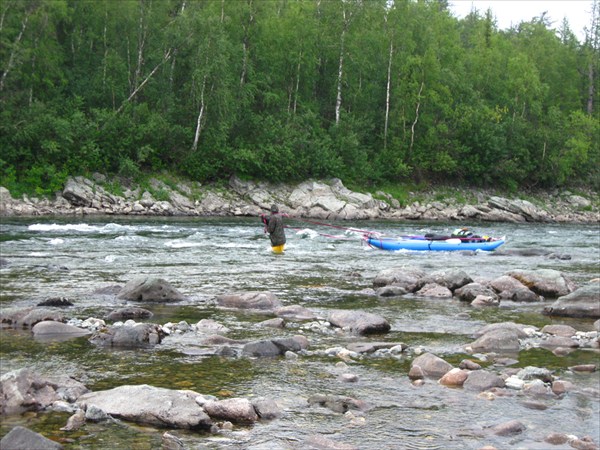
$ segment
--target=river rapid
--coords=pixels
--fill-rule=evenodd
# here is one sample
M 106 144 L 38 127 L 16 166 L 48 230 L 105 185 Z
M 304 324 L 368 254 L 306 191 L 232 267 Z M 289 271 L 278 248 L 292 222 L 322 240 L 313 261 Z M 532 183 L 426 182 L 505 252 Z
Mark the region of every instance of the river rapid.
M 448 234 L 457 224 L 380 222 L 335 222 L 335 228 L 288 219 L 286 254 L 273 255 L 259 219 L 237 218 L 118 217 L 46 218 L 2 219 L 0 226 L 0 254 L 7 264 L 0 266 L 0 308 L 26 308 L 52 297 L 65 297 L 75 305 L 64 310 L 65 316 L 78 318 L 99 317 L 123 305 L 123 301 L 91 295 L 96 289 L 124 283 L 142 274 L 165 279 L 188 298 L 176 304 L 140 304 L 155 314 L 149 321 L 162 324 L 184 320 L 191 324 L 208 317 L 231 329 L 227 336 L 234 339 L 259 339 L 304 334 L 310 342 L 310 351 L 365 341 L 399 342 L 434 353 L 456 366 L 466 355 L 462 346 L 473 341 L 470 334 L 488 323 L 511 321 L 542 327 L 547 324 L 568 324 L 581 331 L 592 330 L 593 320 L 550 318 L 541 314 L 545 303 L 502 302 L 499 308 L 476 309 L 461 301 L 407 296 L 384 298 L 374 295 L 371 282 L 380 270 L 395 267 L 419 268 L 427 272 L 448 268 L 460 268 L 475 280 L 496 278 L 514 269 L 557 269 L 579 285 L 599 276 L 600 235 L 598 225 L 484 223 L 473 226 L 477 233 L 508 238 L 501 251 L 546 249 L 559 257 L 477 252 L 387 252 L 369 248 L 352 228 L 382 232 L 388 235 L 433 233 Z M 246 427 L 235 425 L 232 431 L 214 434 L 172 430 L 189 448 L 300 449 L 308 437 L 318 435 L 363 449 L 476 449 L 488 444 L 501 448 L 549 448 L 542 438 L 554 431 L 600 440 L 600 373 L 576 374 L 567 369 L 574 364 L 599 364 L 598 351 L 580 350 L 561 357 L 540 348 L 521 351 L 514 367 L 538 366 L 554 370 L 554 375 L 573 382 L 579 389 L 563 397 L 542 400 L 543 407 L 533 407 L 517 395 L 485 399 L 475 393 L 444 387 L 432 380 L 419 387 L 412 384 L 407 375 L 413 352 L 397 358 L 367 357 L 340 365 L 339 358 L 316 356 L 268 359 L 204 357 L 188 350 L 195 345 L 186 337 L 170 336 L 152 350 L 113 350 L 95 347 L 85 337 L 63 342 L 37 342 L 29 331 L 4 328 L 0 330 L 0 375 L 26 366 L 46 374 L 69 374 L 94 391 L 125 385 L 144 384 L 175 389 L 190 389 L 219 397 L 266 397 L 275 399 L 283 412 L 280 418 Z M 325 317 L 329 309 L 352 309 L 369 311 L 385 317 L 392 327 L 388 334 L 370 337 L 313 331 L 297 322 L 280 331 L 255 325 L 271 316 L 217 309 L 213 300 L 219 294 L 254 290 L 274 292 L 284 305 L 299 304 Z M 32 413 L 2 418 L 0 438 L 16 425 L 23 425 L 62 442 L 66 449 L 148 449 L 160 447 L 162 430 L 119 422 L 112 424 L 88 424 L 78 432 L 61 432 L 69 414 Z M 370 410 L 345 415 L 307 404 L 307 397 L 316 394 L 345 395 L 368 402 Z M 486 428 L 513 419 L 521 421 L 528 430 L 516 436 L 489 435 Z M 356 384 L 339 381 L 340 373 L 356 374 Z

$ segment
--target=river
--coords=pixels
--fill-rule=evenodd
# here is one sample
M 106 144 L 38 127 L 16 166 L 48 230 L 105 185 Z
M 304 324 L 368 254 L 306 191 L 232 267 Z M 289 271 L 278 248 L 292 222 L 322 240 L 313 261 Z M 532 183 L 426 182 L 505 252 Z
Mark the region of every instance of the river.
M 475 224 L 476 233 L 508 237 L 501 250 L 546 249 L 560 258 L 494 253 L 430 252 L 387 252 L 369 248 L 351 228 L 372 230 L 390 234 L 449 233 L 457 224 L 378 222 L 335 222 L 336 228 L 288 219 L 286 252 L 282 255 L 271 254 L 269 242 L 257 218 L 148 218 L 114 217 L 2 219 L 0 226 L 0 255 L 8 263 L 0 268 L 1 308 L 28 308 L 50 297 L 65 297 L 74 304 L 64 314 L 76 318 L 102 317 L 123 302 L 91 295 L 97 289 L 126 282 L 140 275 L 164 278 L 188 298 L 180 304 L 140 305 L 154 311 L 153 323 L 186 321 L 191 324 L 208 317 L 230 328 L 229 338 L 250 340 L 304 333 L 313 349 L 326 349 L 358 340 L 402 342 L 437 354 L 456 366 L 466 355 L 461 347 L 472 341 L 471 333 L 487 323 L 511 321 L 538 326 L 562 322 L 583 331 L 592 330 L 592 320 L 551 318 L 541 315 L 544 304 L 503 302 L 499 308 L 474 309 L 464 302 L 407 296 L 382 299 L 372 294 L 372 280 L 380 270 L 393 267 L 415 267 L 428 272 L 445 268 L 461 268 L 474 279 L 492 279 L 515 269 L 557 269 L 579 285 L 599 276 L 600 233 L 597 225 L 519 224 L 493 223 Z M 309 436 L 319 435 L 360 448 L 475 449 L 487 444 L 503 448 L 546 448 L 541 439 L 552 430 L 600 440 L 600 399 L 588 390 L 599 390 L 600 372 L 582 376 L 567 370 L 570 365 L 599 362 L 598 352 L 583 349 L 560 358 L 543 349 L 523 350 L 515 367 L 534 365 L 555 370 L 555 375 L 574 382 L 581 390 L 561 398 L 544 399 L 544 408 L 533 408 L 518 395 L 486 400 L 460 389 L 445 388 L 432 381 L 416 388 L 407 377 L 411 358 L 365 358 L 340 369 L 338 359 L 304 355 L 297 359 L 256 359 L 197 356 L 186 351 L 193 342 L 170 336 L 152 350 L 109 350 L 95 347 L 84 338 L 48 343 L 35 341 L 27 330 L 0 329 L 0 375 L 27 366 L 44 373 L 69 373 L 94 391 L 129 384 L 145 384 L 176 389 L 189 389 L 219 397 L 268 397 L 276 400 L 283 412 L 281 418 L 215 435 L 173 430 L 191 448 L 298 449 Z M 273 291 L 285 305 L 299 304 L 325 316 L 329 309 L 360 309 L 383 315 L 393 327 L 385 336 L 361 338 L 335 333 L 318 333 L 296 323 L 281 331 L 254 326 L 269 317 L 216 309 L 215 295 L 249 290 Z M 107 425 L 89 423 L 76 433 L 60 431 L 69 415 L 53 413 L 32 413 L 2 418 L 0 437 L 18 423 L 62 441 L 67 449 L 159 448 L 162 430 L 122 423 Z M 367 401 L 371 409 L 353 418 L 308 404 L 308 396 L 319 393 L 346 395 Z M 486 427 L 513 419 L 523 421 L 528 431 L 515 437 L 488 436 Z M 358 383 L 339 382 L 340 370 L 358 375 Z

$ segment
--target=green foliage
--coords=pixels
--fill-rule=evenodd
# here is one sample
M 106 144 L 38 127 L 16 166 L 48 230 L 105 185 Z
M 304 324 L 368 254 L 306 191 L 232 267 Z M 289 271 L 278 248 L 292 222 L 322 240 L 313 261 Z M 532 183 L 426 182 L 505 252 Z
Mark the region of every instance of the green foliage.
M 569 29 L 553 30 L 548 22 L 536 18 L 501 33 L 490 18 L 475 11 L 463 20 L 452 17 L 444 2 L 329 1 L 199 2 L 120 0 L 40 0 L 4 2 L 0 32 L 0 137 L 2 182 L 12 191 L 39 195 L 56 191 L 66 176 L 98 171 L 132 180 L 143 180 L 147 173 L 177 173 L 199 181 L 224 180 L 232 175 L 276 181 L 339 177 L 347 184 L 376 185 L 446 182 L 498 187 L 512 191 L 526 187 L 563 186 L 578 183 L 596 187 L 600 184 L 600 131 L 597 100 L 587 110 L 589 92 L 599 92 L 597 24 L 584 43 L 579 43 Z M 406 202 L 407 196 L 399 191 L 396 198 Z

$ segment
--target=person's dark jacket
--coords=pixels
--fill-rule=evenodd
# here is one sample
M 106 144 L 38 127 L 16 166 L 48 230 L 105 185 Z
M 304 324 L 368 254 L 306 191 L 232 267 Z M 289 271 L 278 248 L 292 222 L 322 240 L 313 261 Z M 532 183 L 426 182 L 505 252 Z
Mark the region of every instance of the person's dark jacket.
M 282 217 L 278 213 L 274 213 L 269 217 L 267 219 L 267 230 L 270 236 L 272 246 L 278 246 L 282 245 L 286 243 L 286 239 Z

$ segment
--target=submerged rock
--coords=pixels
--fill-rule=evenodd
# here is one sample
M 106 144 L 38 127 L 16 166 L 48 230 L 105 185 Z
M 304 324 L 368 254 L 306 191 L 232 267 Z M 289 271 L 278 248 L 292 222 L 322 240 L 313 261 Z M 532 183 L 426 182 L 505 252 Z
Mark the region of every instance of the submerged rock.
M 251 291 L 247 292 L 234 294 L 226 294 L 218 295 L 216 298 L 218 306 L 226 308 L 257 310 L 263 310 L 273 311 L 282 307 L 281 303 L 275 294 L 271 292 L 257 292 Z
M 128 282 L 119 292 L 117 296 L 118 299 L 140 302 L 172 302 L 185 300 L 185 296 L 172 286 L 166 281 L 160 278 L 144 277 L 139 277 Z

